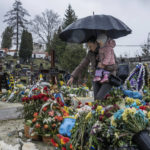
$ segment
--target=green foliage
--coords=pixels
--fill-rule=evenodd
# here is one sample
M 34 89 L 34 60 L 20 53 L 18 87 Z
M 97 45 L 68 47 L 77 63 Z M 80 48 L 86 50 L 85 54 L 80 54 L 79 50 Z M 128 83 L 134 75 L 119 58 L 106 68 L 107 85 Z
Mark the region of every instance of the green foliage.
M 70 4 L 69 3 L 68 9 L 66 11 L 65 15 L 63 28 L 65 28 L 72 23 L 77 20 L 77 15 L 76 17 L 75 12 L 72 8 Z
M 4 23 L 5 21 L 9 26 L 13 28 L 14 36 L 13 38 L 16 40 L 16 47 L 17 45 L 16 49 L 18 50 L 19 45 L 19 41 L 20 35 L 22 31 L 22 29 L 24 29 L 28 22 L 25 18 L 27 16 L 29 16 L 28 12 L 22 7 L 22 3 L 18 0 L 15 0 L 14 4 L 13 2 L 13 8 L 5 14 L 4 18 L 5 17 Z
M 84 58 L 86 54 L 86 50 L 84 49 L 82 45 L 76 44 L 67 44 L 65 52 L 63 54 L 61 62 L 61 66 L 63 69 L 69 71 L 67 72 L 72 72 L 79 64 L 83 58 Z
M 21 58 L 25 61 L 31 58 L 33 49 L 33 42 L 31 33 L 30 33 L 26 30 L 24 30 L 22 34 L 21 42 L 20 46 L 19 57 Z
M 61 32 L 61 28 L 60 26 L 57 32 L 56 31 L 53 38 L 51 42 L 51 49 L 54 49 L 55 51 L 56 58 L 59 65 L 61 65 L 62 56 L 65 50 L 66 44 L 66 43 L 62 41 L 59 37 L 59 35 Z
M 2 40 L 1 47 L 4 48 L 9 48 L 7 49 L 11 48 L 12 44 L 13 30 L 13 28 L 8 26 L 7 28 L 6 26 L 6 28 L 2 35 Z

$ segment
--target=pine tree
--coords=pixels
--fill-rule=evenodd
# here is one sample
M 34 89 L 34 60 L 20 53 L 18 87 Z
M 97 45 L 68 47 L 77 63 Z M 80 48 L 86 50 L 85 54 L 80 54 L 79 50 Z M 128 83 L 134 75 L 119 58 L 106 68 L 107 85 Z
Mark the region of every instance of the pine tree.
M 77 20 L 77 16 L 75 15 L 75 11 L 73 10 L 71 5 L 69 3 L 68 9 L 66 11 L 64 21 L 63 28 L 67 27 L 69 25 L 75 21 Z
M 22 36 L 21 39 L 20 49 L 19 54 L 19 56 L 25 63 L 28 59 L 29 61 L 32 55 L 33 47 L 33 42 L 31 32 L 30 34 L 27 30 L 23 30 Z
M 12 27 L 6 27 L 5 31 L 2 33 L 2 39 L 1 48 L 9 48 L 7 49 L 11 48 L 12 44 L 13 31 Z
M 14 38 L 16 41 L 16 50 L 18 50 L 19 44 L 19 40 L 22 30 L 23 29 L 25 28 L 28 22 L 25 18 L 27 16 L 29 16 L 28 12 L 22 7 L 22 3 L 18 0 L 16 0 L 13 4 L 13 9 L 7 12 L 5 16 L 3 17 L 7 18 L 3 21 L 5 22 L 10 26 L 13 28 L 14 33 L 15 37 Z

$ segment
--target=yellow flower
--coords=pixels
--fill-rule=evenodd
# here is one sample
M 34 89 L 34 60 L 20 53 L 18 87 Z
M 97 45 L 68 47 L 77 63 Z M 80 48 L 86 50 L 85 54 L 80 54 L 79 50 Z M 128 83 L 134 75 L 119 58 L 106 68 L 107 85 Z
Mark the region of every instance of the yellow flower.
M 93 113 L 89 112 L 86 117 L 85 119 L 87 120 L 91 118 L 92 116 L 92 114 Z
M 40 75 L 40 79 L 44 78 L 43 77 L 41 73 Z
M 101 106 L 97 106 L 96 112 L 97 111 L 98 112 L 102 110 L 103 107 Z
M 125 99 L 127 103 L 133 103 L 134 101 L 134 99 L 129 97 L 126 97 Z
M 75 117 L 76 120 L 78 118 L 78 114 L 76 114 Z
M 127 121 L 127 113 L 124 112 L 122 115 L 122 119 L 125 121 Z
M 139 99 L 135 99 L 135 101 L 137 105 L 141 105 L 141 103 Z
M 126 108 L 122 115 L 123 120 L 126 121 L 127 121 L 127 117 L 128 115 L 132 115 L 136 113 L 136 109 L 134 107 L 132 108 Z
M 88 102 L 88 105 L 91 106 L 92 106 L 92 102 Z
M 111 125 L 115 127 L 117 126 L 116 121 L 115 123 L 114 115 L 111 119 Z
M 21 88 L 25 87 L 24 86 L 23 84 L 16 84 L 16 87 Z
M 64 84 L 64 82 L 62 81 L 60 81 L 60 85 L 63 86 Z
M 104 110 L 103 111 L 102 109 L 101 114 L 104 115 Z
M 8 94 L 11 94 L 11 92 L 12 91 L 8 90 Z
M 116 134 L 114 134 L 117 140 L 118 138 L 119 140 L 119 136 L 117 132 L 114 133 Z
M 66 106 L 64 106 L 64 110 L 68 113 L 69 113 L 69 108 Z
M 150 112 L 148 112 L 147 115 L 150 120 Z

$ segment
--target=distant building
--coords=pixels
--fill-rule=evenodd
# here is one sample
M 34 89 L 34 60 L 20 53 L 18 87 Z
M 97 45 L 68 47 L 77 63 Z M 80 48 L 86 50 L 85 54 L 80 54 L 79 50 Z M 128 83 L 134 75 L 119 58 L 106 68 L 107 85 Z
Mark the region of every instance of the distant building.
M 7 55 L 15 56 L 13 55 L 18 51 L 14 50 L 10 50 L 6 48 L 4 48 L 0 49 L 1 56 L 2 54 L 3 56 L 3 57 Z
M 42 59 L 47 58 L 48 58 L 48 52 L 37 52 L 33 51 L 32 56 L 32 58 L 44 58 Z
M 33 43 L 33 51 L 44 52 L 45 50 L 44 45 L 42 44 L 37 43 Z

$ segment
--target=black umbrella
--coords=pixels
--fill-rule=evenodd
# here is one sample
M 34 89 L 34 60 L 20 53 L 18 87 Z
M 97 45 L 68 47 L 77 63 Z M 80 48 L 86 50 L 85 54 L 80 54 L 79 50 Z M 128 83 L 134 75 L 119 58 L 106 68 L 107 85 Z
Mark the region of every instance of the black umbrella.
M 90 16 L 80 19 L 79 19 L 65 28 L 60 34 L 60 37 L 63 41 L 75 43 L 83 43 L 88 41 L 91 37 L 95 37 L 96 38 L 98 34 L 102 33 L 102 32 L 106 31 L 107 36 L 114 39 L 125 36 L 131 33 L 131 29 L 125 24 L 121 21 L 112 16 L 108 15 L 92 15 L 94 16 Z

